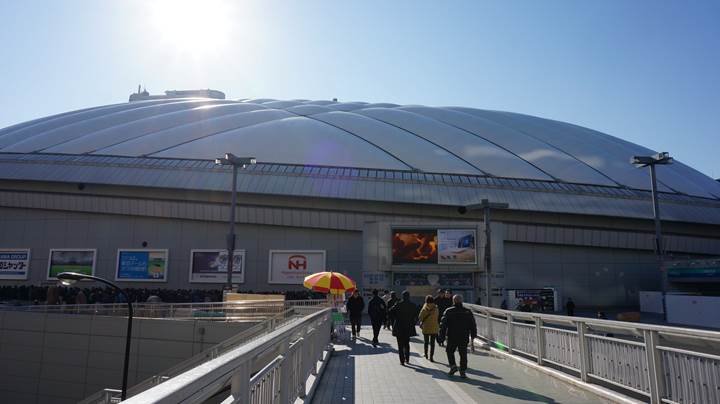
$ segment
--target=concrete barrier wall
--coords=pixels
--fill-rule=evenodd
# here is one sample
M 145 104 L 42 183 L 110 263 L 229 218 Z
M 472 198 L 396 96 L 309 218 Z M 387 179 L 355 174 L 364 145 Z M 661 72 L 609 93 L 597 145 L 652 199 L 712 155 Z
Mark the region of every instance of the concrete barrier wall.
M 118 317 L 97 317 L 89 315 L 57 314 L 0 311 L 0 402 L 7 404 L 16 403 L 75 403 L 102 388 L 121 388 L 127 318 Z M 129 372 L 129 386 L 156 374 L 230 337 L 254 324 L 250 322 L 232 323 L 192 320 L 146 319 L 134 319 Z

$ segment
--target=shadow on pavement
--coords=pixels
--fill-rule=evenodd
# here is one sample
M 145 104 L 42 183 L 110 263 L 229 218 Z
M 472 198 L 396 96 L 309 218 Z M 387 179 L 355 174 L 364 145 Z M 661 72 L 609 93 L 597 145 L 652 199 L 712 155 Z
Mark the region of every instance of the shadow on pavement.
M 557 403 L 557 401 L 550 397 L 535 393 L 524 389 L 512 387 L 501 383 L 493 382 L 487 382 L 480 380 L 468 378 L 469 379 L 457 379 L 458 382 L 464 383 L 476 386 L 481 390 L 521 400 L 548 403 Z

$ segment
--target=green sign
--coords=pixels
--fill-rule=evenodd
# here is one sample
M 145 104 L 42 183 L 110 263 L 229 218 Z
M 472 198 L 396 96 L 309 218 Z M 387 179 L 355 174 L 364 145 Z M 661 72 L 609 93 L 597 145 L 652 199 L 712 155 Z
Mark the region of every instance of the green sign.
M 48 268 L 48 279 L 56 278 L 59 273 L 66 272 L 75 272 L 87 275 L 94 275 L 94 270 L 96 253 L 96 249 L 51 249 L 50 252 Z

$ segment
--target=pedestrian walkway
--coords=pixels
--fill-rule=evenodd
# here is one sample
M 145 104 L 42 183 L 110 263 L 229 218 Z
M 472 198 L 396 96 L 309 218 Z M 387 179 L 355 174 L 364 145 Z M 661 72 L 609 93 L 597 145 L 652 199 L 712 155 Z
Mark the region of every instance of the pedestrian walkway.
M 511 360 L 483 351 L 469 354 L 468 379 L 462 379 L 457 376 L 447 376 L 448 366 L 444 348 L 436 346 L 435 364 L 423 358 L 423 347 L 421 338 L 413 338 L 411 345 L 411 355 L 410 366 L 400 366 L 395 339 L 388 330 L 382 330 L 380 336 L 381 345 L 374 349 L 371 344 L 372 331 L 365 325 L 359 339 L 346 345 L 335 344 L 336 350 L 328 364 L 316 391 L 313 403 L 379 404 L 402 403 L 422 404 L 479 403 L 563 403 L 572 404 L 595 403 L 608 403 L 609 401 L 579 389 Z

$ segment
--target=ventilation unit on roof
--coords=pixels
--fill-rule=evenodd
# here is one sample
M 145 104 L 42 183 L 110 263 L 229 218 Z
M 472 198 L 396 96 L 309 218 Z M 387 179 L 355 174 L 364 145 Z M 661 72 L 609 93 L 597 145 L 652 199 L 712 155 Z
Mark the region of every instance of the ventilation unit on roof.
M 221 99 L 225 99 L 225 94 L 221 91 L 209 89 L 189 90 L 167 90 L 164 95 L 160 94 L 151 95 L 145 88 L 141 88 L 140 84 L 138 87 L 138 92 L 130 95 L 129 102 L 145 100 L 163 99 L 182 98 L 202 98 Z

